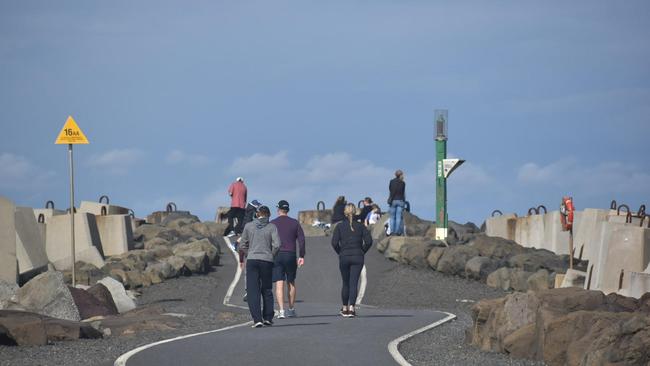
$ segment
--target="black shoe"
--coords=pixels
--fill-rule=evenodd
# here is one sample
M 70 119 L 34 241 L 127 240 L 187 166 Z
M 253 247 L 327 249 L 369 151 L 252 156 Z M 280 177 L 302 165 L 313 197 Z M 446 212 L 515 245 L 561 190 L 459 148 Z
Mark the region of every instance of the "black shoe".
M 356 316 L 356 311 L 354 310 L 350 310 L 346 313 L 348 314 L 347 317 L 352 318 Z
M 348 317 L 348 310 L 346 310 L 343 308 L 342 307 L 339 313 L 339 315 L 340 315 L 344 317 Z
M 247 302 L 247 293 L 245 293 L 242 299 L 244 301 L 242 302 Z
M 273 321 L 269 320 L 264 320 L 263 323 L 264 326 L 273 326 Z

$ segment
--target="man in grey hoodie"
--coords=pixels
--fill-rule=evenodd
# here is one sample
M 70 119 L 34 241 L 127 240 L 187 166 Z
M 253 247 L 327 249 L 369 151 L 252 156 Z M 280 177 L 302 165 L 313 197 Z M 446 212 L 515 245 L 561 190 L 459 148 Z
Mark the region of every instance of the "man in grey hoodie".
M 244 258 L 246 258 L 246 281 L 248 296 L 247 302 L 254 322 L 253 327 L 258 328 L 265 325 L 269 326 L 273 324 L 272 320 L 274 315 L 272 284 L 272 272 L 275 256 L 278 252 L 281 244 L 276 225 L 269 224 L 270 210 L 266 205 L 258 208 L 258 218 L 245 226 L 241 237 L 239 251 L 240 267 L 244 267 Z M 260 305 L 260 296 L 263 303 L 263 310 Z

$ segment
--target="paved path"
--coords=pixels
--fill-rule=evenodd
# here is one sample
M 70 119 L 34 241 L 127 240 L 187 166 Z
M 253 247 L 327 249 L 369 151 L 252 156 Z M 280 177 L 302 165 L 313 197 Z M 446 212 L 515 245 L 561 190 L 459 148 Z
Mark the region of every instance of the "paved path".
M 329 245 L 329 238 L 308 238 L 306 266 L 299 270 L 297 282 L 298 291 L 297 318 L 275 320 L 275 326 L 252 330 L 249 325 L 190 337 L 152 346 L 132 355 L 127 361 L 127 366 L 150 365 L 250 365 L 255 364 L 276 365 L 370 365 L 395 365 L 396 362 L 387 347 L 390 342 L 403 335 L 446 318 L 448 314 L 432 311 L 402 309 L 398 310 L 364 307 L 358 310 L 358 316 L 350 320 L 337 315 L 340 305 L 340 277 L 338 269 L 338 258 Z M 243 276 L 234 290 L 231 304 L 246 306 L 240 299 L 243 292 Z M 372 261 L 367 261 L 368 284 L 372 285 L 373 271 L 382 270 L 379 262 L 374 270 Z M 232 264 L 222 269 L 236 270 Z

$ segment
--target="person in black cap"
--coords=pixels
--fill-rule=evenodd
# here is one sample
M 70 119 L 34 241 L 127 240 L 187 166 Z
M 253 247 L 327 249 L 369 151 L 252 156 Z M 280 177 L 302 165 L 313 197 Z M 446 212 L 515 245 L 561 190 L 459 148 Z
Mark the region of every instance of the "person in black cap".
M 285 200 L 280 200 L 277 206 L 278 210 L 278 217 L 271 221 L 277 228 L 281 243 L 278 255 L 275 258 L 273 272 L 273 282 L 275 282 L 276 297 L 279 309 L 276 314 L 278 319 L 282 319 L 286 317 L 295 317 L 296 313 L 295 309 L 296 293 L 297 293 L 295 283 L 297 268 L 304 265 L 305 249 L 305 238 L 303 230 L 298 221 L 288 216 L 289 208 L 289 203 Z M 284 303 L 284 290 L 285 282 L 287 283 L 289 306 L 285 314 Z

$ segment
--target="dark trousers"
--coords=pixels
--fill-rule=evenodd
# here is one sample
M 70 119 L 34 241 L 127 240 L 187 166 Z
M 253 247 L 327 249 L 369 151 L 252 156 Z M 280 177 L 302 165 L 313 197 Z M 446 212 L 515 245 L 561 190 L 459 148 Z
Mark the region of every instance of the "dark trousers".
M 342 286 L 341 297 L 343 306 L 356 305 L 356 302 L 358 294 L 358 283 L 362 269 L 364 265 L 364 256 L 339 256 L 339 264 L 342 280 Z
M 246 268 L 247 302 L 250 312 L 254 322 L 262 322 L 262 320 L 272 320 L 274 315 L 272 284 L 272 276 L 273 262 L 269 262 L 260 260 L 252 260 L 248 259 L 246 263 Z M 263 304 L 263 309 L 261 306 L 261 301 Z
M 228 213 L 228 226 L 224 232 L 224 236 L 228 235 L 232 231 L 234 230 L 236 234 L 240 234 L 243 232 L 245 209 L 236 207 L 231 207 Z M 237 225 L 234 224 L 234 219 L 237 219 Z

